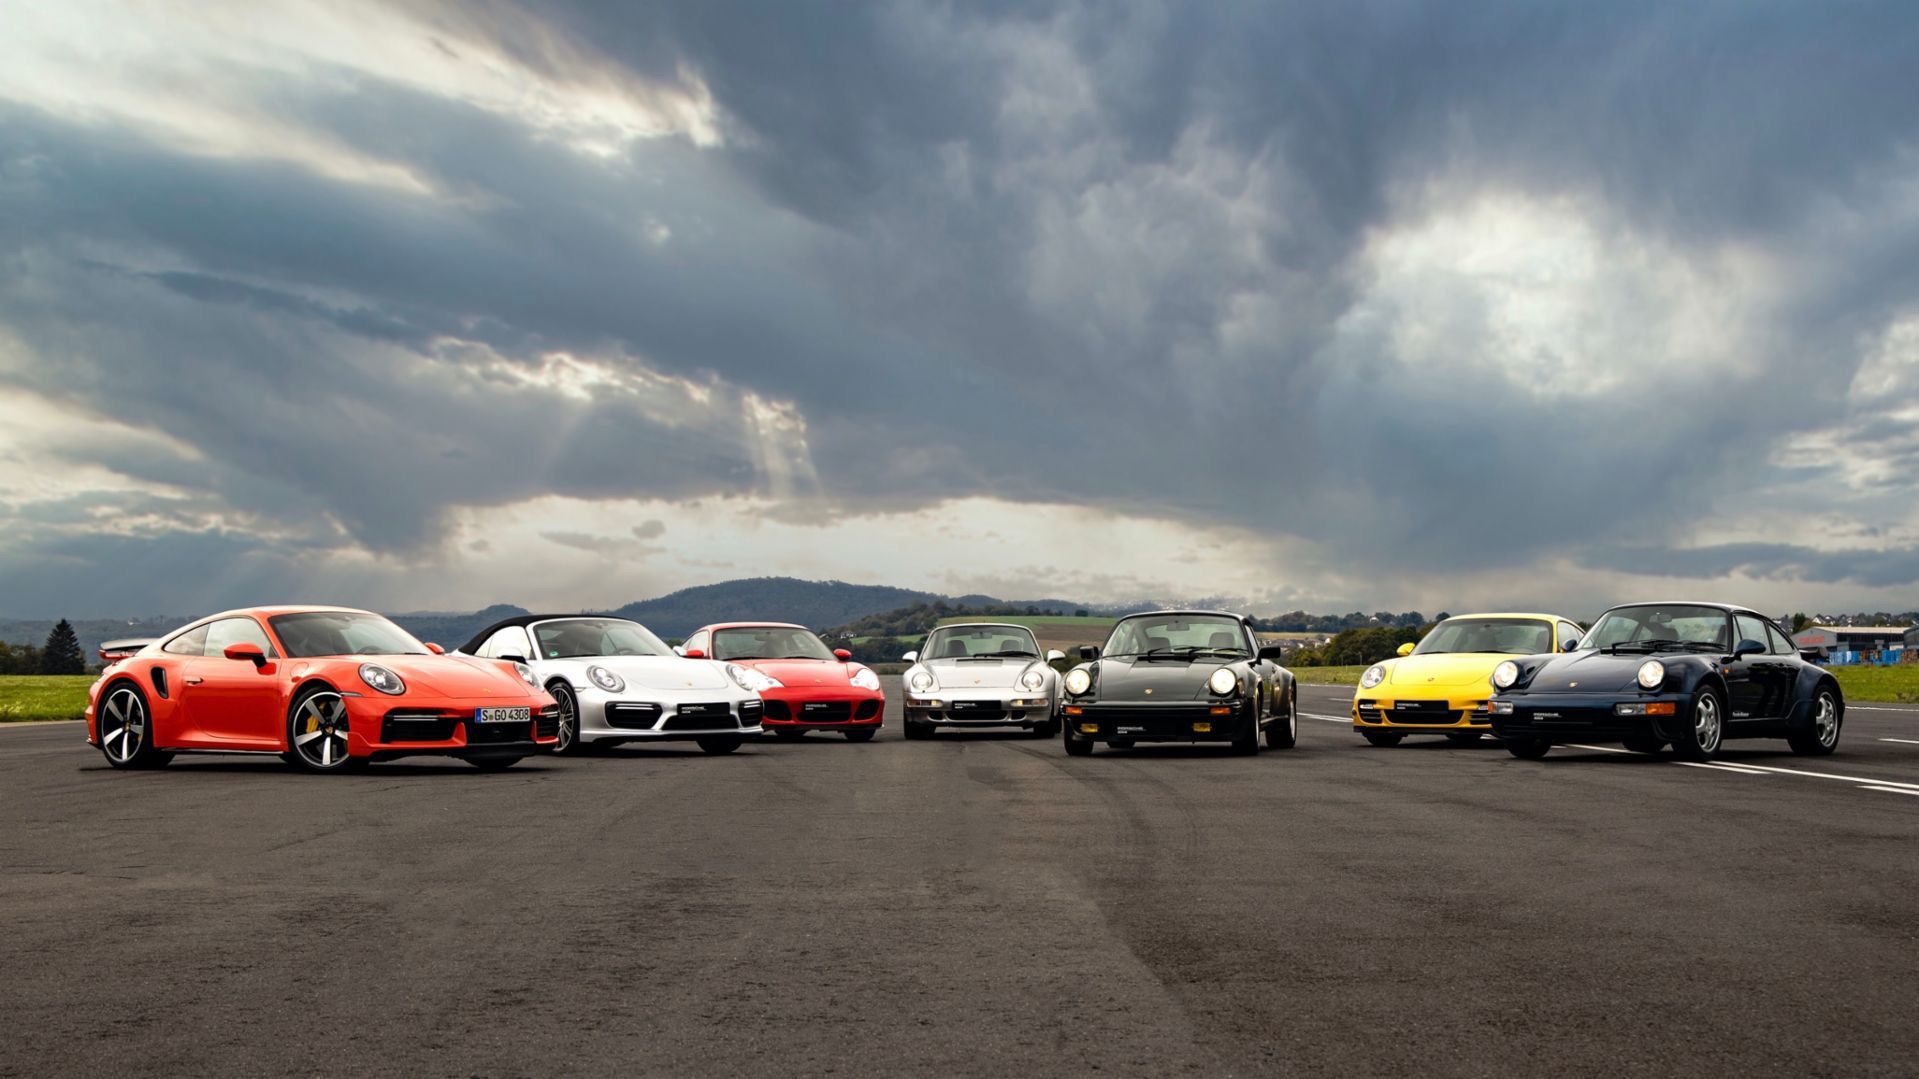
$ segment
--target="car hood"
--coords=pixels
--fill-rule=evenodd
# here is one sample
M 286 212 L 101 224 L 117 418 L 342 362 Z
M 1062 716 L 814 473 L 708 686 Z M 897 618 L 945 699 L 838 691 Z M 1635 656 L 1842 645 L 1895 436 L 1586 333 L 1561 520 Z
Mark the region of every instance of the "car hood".
M 859 665 L 839 660 L 791 659 L 735 660 L 738 665 L 754 669 L 773 677 L 788 687 L 826 687 L 833 688 L 848 687 L 851 676 L 863 667 Z
M 537 697 L 539 692 L 525 683 L 509 664 L 496 660 L 454 655 L 371 655 L 336 657 L 331 659 L 350 671 L 338 676 L 359 689 L 358 667 L 363 663 L 372 663 L 392 671 L 406 683 L 407 695 L 420 694 L 455 700 Z
M 703 690 L 735 688 L 722 663 L 671 656 L 621 656 L 578 660 L 582 666 L 599 666 L 617 675 L 631 687 L 664 690 L 698 689 Z
M 1387 682 L 1397 687 L 1416 688 L 1426 686 L 1452 687 L 1476 684 L 1488 686 L 1492 670 L 1500 662 L 1521 657 L 1500 653 L 1436 653 L 1410 655 L 1390 661 Z
M 1526 665 L 1539 664 L 1525 688 L 1528 692 L 1590 691 L 1608 693 L 1637 690 L 1636 672 L 1647 659 L 1656 658 L 1671 666 L 1681 657 L 1669 653 L 1657 656 L 1635 653 L 1614 654 L 1594 651 L 1582 651 L 1530 661 L 1520 661 Z
M 998 658 L 963 660 L 946 658 L 924 661 L 922 665 L 932 670 L 940 686 L 945 689 L 963 691 L 978 689 L 1017 689 L 1019 676 L 1036 662 L 1037 658 Z
M 1098 663 L 1093 696 L 1100 701 L 1179 702 L 1215 698 L 1206 687 L 1206 680 L 1221 666 L 1227 666 L 1244 675 L 1244 663 L 1222 663 L 1216 659 L 1188 662 L 1164 660 L 1100 659 Z

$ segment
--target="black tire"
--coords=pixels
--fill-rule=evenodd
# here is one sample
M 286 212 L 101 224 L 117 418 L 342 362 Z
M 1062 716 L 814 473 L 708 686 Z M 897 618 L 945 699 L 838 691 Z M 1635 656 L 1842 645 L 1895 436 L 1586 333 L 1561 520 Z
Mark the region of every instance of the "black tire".
M 1637 753 L 1648 754 L 1656 754 L 1664 748 L 1665 742 L 1658 738 L 1650 736 L 1623 739 L 1622 743 L 1627 750 Z
M 553 752 L 562 755 L 584 755 L 587 751 L 587 744 L 581 735 L 578 701 L 576 695 L 567 682 L 556 680 L 545 687 L 561 709 L 556 729 L 559 737 Z
M 1275 750 L 1295 748 L 1297 741 L 1297 700 L 1296 693 L 1289 695 L 1284 716 L 1274 718 L 1265 729 L 1266 748 Z
M 1236 755 L 1257 755 L 1261 747 L 1261 729 L 1259 723 L 1262 702 L 1256 698 L 1245 706 L 1243 719 L 1245 730 L 1230 742 L 1232 752 Z
M 1674 754 L 1685 761 L 1704 762 L 1714 759 L 1723 745 L 1726 713 L 1723 700 L 1717 691 L 1710 686 L 1702 686 L 1693 696 L 1687 716 L 1688 722 L 1679 724 L 1672 745 Z
M 804 729 L 789 727 L 775 727 L 770 729 L 777 740 L 784 741 L 797 741 L 804 737 L 806 733 Z
M 1786 738 L 1793 753 L 1806 756 L 1821 756 L 1833 754 L 1837 747 L 1843 722 L 1843 703 L 1834 687 L 1822 685 L 1816 692 L 1812 705 L 1812 717 L 1806 728 L 1790 730 Z
M 354 760 L 347 754 L 349 722 L 344 697 L 337 691 L 323 684 L 306 687 L 296 696 L 287 716 L 287 759 L 297 770 L 322 774 L 345 772 L 351 769 Z
M 503 771 L 523 760 L 524 756 L 485 756 L 466 758 L 467 763 L 484 772 L 494 772 Z
M 150 708 L 142 690 L 134 682 L 123 680 L 114 684 L 101 696 L 96 715 L 96 731 L 101 750 L 111 768 L 131 770 L 162 767 L 170 761 L 172 754 L 156 750 L 153 745 L 154 730 Z
M 1080 757 L 1089 756 L 1093 753 L 1095 744 L 1092 740 L 1075 738 L 1069 735 L 1063 739 L 1064 748 L 1067 755 Z
M 1365 740 L 1373 746 L 1385 748 L 1396 746 L 1404 739 L 1405 735 L 1401 732 L 1364 730 L 1360 732 Z
M 732 753 L 742 746 L 744 739 L 740 736 L 720 735 L 718 736 L 706 736 L 697 738 L 696 743 L 703 752 L 709 755 L 720 755 Z
M 849 729 L 843 732 L 847 740 L 854 743 L 864 743 L 871 742 L 877 733 L 876 729 L 869 728 L 867 729 Z
M 1513 757 L 1526 760 L 1539 760 L 1546 756 L 1553 746 L 1549 739 L 1520 737 L 1505 737 L 1503 744 L 1507 750 Z
M 1463 732 L 1448 732 L 1445 736 L 1449 742 L 1459 745 L 1469 745 L 1480 741 L 1484 732 L 1478 731 L 1465 731 Z
M 933 737 L 933 728 L 929 725 L 908 720 L 903 723 L 903 734 L 906 740 L 919 740 Z
M 1062 724 L 1057 718 L 1036 724 L 1032 729 L 1033 734 L 1038 738 L 1047 739 L 1060 736 L 1062 729 Z

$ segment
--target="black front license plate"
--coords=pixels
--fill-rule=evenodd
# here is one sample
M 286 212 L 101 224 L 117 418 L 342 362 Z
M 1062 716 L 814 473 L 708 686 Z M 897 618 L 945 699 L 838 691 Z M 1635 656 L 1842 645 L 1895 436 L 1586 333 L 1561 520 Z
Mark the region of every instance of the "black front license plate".
M 528 722 L 531 717 L 530 707 L 515 707 L 475 708 L 474 722 L 485 724 Z

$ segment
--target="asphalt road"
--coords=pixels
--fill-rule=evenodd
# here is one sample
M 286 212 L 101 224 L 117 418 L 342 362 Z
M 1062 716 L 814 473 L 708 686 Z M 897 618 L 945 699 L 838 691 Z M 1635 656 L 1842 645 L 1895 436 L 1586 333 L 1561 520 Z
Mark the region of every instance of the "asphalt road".
M 1055 742 L 976 733 L 906 744 L 895 724 L 868 746 L 819 736 L 708 759 L 689 746 L 534 761 L 493 776 L 454 762 L 391 763 L 357 776 L 307 777 L 253 758 L 184 757 L 158 773 L 111 773 L 72 724 L 0 729 L 1 1074 L 780 1075 L 1549 1075 L 1914 1075 L 1919 1060 L 1919 711 L 1852 711 L 1838 756 L 1807 762 L 1774 743 L 1736 743 L 1725 769 L 1564 747 L 1537 764 L 1429 739 L 1373 750 L 1342 725 L 1347 690 L 1308 688 L 1299 749 L 1243 759 L 1185 747 L 1066 757 Z

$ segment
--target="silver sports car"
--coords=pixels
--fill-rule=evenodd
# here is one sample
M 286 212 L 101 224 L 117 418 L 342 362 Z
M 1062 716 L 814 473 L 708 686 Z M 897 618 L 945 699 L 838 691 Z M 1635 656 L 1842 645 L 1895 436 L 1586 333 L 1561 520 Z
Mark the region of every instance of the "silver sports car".
M 560 707 L 558 753 L 581 753 L 595 746 L 637 741 L 692 740 L 709 754 L 728 753 L 762 732 L 763 705 L 759 691 L 772 683 L 762 674 L 734 664 L 684 658 L 639 623 L 618 617 L 571 615 L 527 615 L 503 620 L 478 633 L 459 651 L 476 657 L 524 661 Z
M 920 650 L 902 657 L 913 665 L 904 673 L 904 733 L 909 740 L 930 737 L 937 727 L 1023 727 L 1045 738 L 1059 734 L 1060 675 L 1049 665 L 1064 655 L 1055 649 L 1042 654 L 1032 630 L 1017 624 L 968 623 L 941 626 L 933 630 Z

